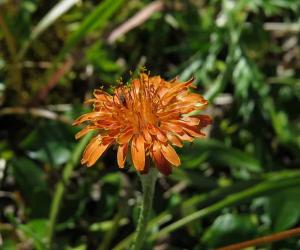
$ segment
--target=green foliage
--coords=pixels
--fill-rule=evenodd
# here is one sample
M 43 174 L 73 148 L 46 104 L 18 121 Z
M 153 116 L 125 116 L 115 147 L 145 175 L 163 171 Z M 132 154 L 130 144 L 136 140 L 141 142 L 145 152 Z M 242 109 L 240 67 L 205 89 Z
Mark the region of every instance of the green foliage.
M 133 238 L 141 186 L 134 169 L 118 170 L 114 150 L 109 150 L 94 167 L 88 169 L 80 166 L 81 154 L 91 134 L 78 143 L 73 139 L 77 130 L 71 126 L 72 120 L 91 108 L 82 105 L 96 87 L 111 89 L 122 76 L 125 83 L 130 77 L 129 71 L 136 73 L 140 66 L 145 66 L 153 73 L 169 79 L 178 75 L 183 81 L 195 76 L 197 91 L 211 101 L 207 113 L 213 117 L 213 125 L 208 128 L 206 137 L 177 149 L 183 164 L 168 177 L 160 176 L 157 186 L 146 245 L 149 250 L 163 243 L 167 249 L 209 249 L 300 226 L 300 204 L 299 200 L 300 180 L 300 130 L 299 119 L 300 85 L 299 44 L 300 24 L 300 0 L 253 0 L 165 1 L 164 8 L 151 14 L 145 22 L 138 20 L 135 27 L 111 41 L 111 34 L 118 32 L 119 24 L 130 24 L 129 19 L 139 11 L 144 10 L 151 1 L 145 0 L 111 0 L 93 1 L 63 0 L 59 1 L 31 0 L 0 0 L 0 245 L 0 249 L 102 249 L 126 250 Z M 300 249 L 295 237 L 273 244 L 265 249 Z
M 257 226 L 252 220 L 250 215 L 245 215 L 225 214 L 217 217 L 211 227 L 207 230 L 203 236 L 203 241 L 210 247 L 215 247 L 226 244 L 230 244 L 236 242 L 236 240 L 241 241 L 248 240 L 250 235 L 251 238 L 255 236 L 257 232 Z
M 273 195 L 269 199 L 268 206 L 268 210 L 270 218 L 272 222 L 274 231 L 279 231 L 284 230 L 293 226 L 297 223 L 300 217 L 300 202 L 297 198 L 299 191 L 296 187 L 291 189 L 285 190 Z

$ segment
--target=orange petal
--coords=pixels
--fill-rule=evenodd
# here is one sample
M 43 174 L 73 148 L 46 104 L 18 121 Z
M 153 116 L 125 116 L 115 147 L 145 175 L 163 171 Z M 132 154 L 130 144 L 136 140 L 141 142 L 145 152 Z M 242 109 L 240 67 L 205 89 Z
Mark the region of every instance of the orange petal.
M 87 163 L 87 167 L 90 167 L 95 164 L 95 163 L 106 150 L 110 145 L 111 143 L 107 144 L 104 144 L 106 145 L 101 144 L 96 147 L 96 148 L 92 153 L 88 159 Z
M 180 101 L 186 102 L 197 103 L 201 103 L 206 104 L 207 102 L 207 100 L 202 96 L 198 94 L 194 93 L 189 93 L 183 96 L 180 96 L 178 97 Z
M 74 121 L 72 125 L 77 125 L 89 120 L 93 119 L 98 116 L 99 116 L 99 113 L 97 112 L 92 112 L 82 115 Z
M 151 143 L 152 139 L 152 138 L 148 130 L 145 128 L 143 131 L 143 135 L 146 142 Z
M 179 93 L 185 90 L 189 87 L 191 86 L 194 81 L 194 77 L 186 82 L 178 83 L 174 83 L 173 85 L 163 97 L 162 98 L 164 104 L 168 103 L 168 102 L 172 97 L 177 95 Z
M 157 133 L 156 136 L 159 141 L 163 142 L 167 142 L 168 140 L 165 134 L 163 132 L 162 133 L 160 129 L 157 129 Z
M 177 147 L 181 147 L 183 146 L 182 142 L 177 136 L 170 132 L 168 133 L 167 134 L 168 140 L 173 144 L 171 145 L 179 146 Z
M 177 154 L 173 147 L 169 144 L 166 145 L 168 146 L 162 145 L 162 153 L 167 160 L 173 165 L 175 166 L 179 166 L 180 164 L 180 159 Z
M 161 152 L 161 147 L 160 143 L 159 143 L 155 141 L 153 145 L 153 150 L 152 155 L 153 161 L 154 161 L 157 168 L 161 173 L 167 176 L 172 173 L 172 169 L 169 162 L 165 159 Z
M 195 139 L 186 133 L 184 132 L 180 132 L 182 133 L 176 133 L 176 137 L 177 135 L 179 139 L 183 141 L 186 141 L 191 142 Z
M 141 172 L 142 171 L 144 170 L 145 164 L 145 153 L 144 140 L 142 136 L 143 135 L 139 135 L 135 137 L 134 137 L 132 141 L 131 150 L 131 154 L 133 163 L 136 169 Z
M 206 134 L 202 133 L 199 129 L 193 129 L 195 128 L 191 129 L 187 128 L 183 127 L 183 128 L 189 135 L 193 137 L 201 138 Z
M 91 140 L 87 146 L 86 147 L 83 153 L 83 157 L 81 161 L 81 164 L 85 164 L 88 160 L 90 156 L 95 149 L 101 142 L 101 136 L 99 135 L 91 139 Z
M 91 141 L 87 146 L 83 154 L 83 158 L 82 159 L 81 164 L 87 164 L 88 167 L 92 166 L 99 158 L 109 146 L 110 146 L 114 139 L 112 138 L 103 138 L 103 141 L 100 135 L 99 135 L 95 137 L 91 140 Z
M 182 127 L 177 124 L 173 124 L 172 121 L 172 120 L 169 122 L 162 122 L 161 124 L 161 128 L 165 131 L 170 131 L 178 133 L 184 132 L 183 131 Z
M 152 135 L 156 136 L 159 141 L 163 142 L 167 142 L 167 138 L 165 134 L 158 128 L 152 125 L 149 125 L 149 131 Z
M 129 142 L 133 135 L 133 130 L 131 129 L 129 129 L 127 130 L 119 136 L 117 140 L 119 144 L 127 144 Z
M 186 117 L 182 117 L 181 120 L 185 122 L 189 125 L 192 126 L 199 125 L 200 121 L 200 118 L 189 116 L 184 116 Z
M 183 130 L 189 134 L 189 135 L 193 137 L 197 137 L 200 138 L 204 136 L 204 135 L 200 130 L 199 126 L 191 126 L 186 122 L 182 121 L 178 120 L 180 121 L 175 121 L 173 122 L 179 126 L 181 126 Z
M 95 89 L 94 92 L 95 93 L 93 93 L 97 100 L 102 101 L 107 101 L 112 99 L 112 96 L 102 90 L 98 89 Z
M 86 134 L 90 131 L 97 129 L 97 127 L 95 126 L 86 126 L 86 127 L 77 133 L 76 132 L 75 138 L 78 139 L 85 135 Z
M 162 113 L 158 113 L 159 119 L 162 121 L 166 121 L 174 119 L 180 119 L 180 114 L 172 112 L 160 112 Z
M 124 168 L 124 166 L 127 154 L 128 148 L 128 144 L 123 144 L 118 147 L 117 158 L 118 165 L 120 168 Z
M 212 120 L 210 116 L 206 115 L 199 115 L 200 121 L 200 128 L 203 128 L 211 124 L 212 122 Z

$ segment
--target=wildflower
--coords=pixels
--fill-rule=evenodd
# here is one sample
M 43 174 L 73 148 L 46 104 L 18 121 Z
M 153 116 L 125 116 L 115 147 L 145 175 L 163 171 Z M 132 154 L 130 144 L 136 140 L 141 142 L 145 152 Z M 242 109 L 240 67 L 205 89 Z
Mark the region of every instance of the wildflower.
M 98 134 L 91 140 L 84 151 L 81 163 L 85 164 L 89 167 L 93 165 L 106 150 L 113 144 L 117 145 L 117 160 L 119 168 L 123 168 L 127 157 L 130 154 L 134 166 L 139 173 L 147 173 L 149 166 L 148 162 L 152 159 L 157 169 L 163 174 L 168 175 L 172 172 L 172 166 L 180 166 L 180 159 L 172 146 L 183 147 L 183 141 L 191 142 L 196 138 L 200 138 L 204 136 L 202 129 L 211 123 L 211 118 L 206 115 L 193 114 L 195 111 L 202 110 L 207 106 L 208 102 L 201 95 L 190 92 L 194 79 L 184 82 L 180 82 L 177 78 L 170 81 L 166 81 L 159 76 L 152 77 L 142 72 L 137 79 L 132 80 L 131 84 L 127 86 L 122 85 L 114 90 L 114 94 L 111 95 L 102 90 L 96 89 L 94 92 L 94 98 L 86 101 L 93 104 L 94 108 L 92 112 L 83 115 L 74 122 L 74 126 L 86 122 L 90 123 L 82 130 L 76 134 L 76 140 L 92 130 L 97 130 Z

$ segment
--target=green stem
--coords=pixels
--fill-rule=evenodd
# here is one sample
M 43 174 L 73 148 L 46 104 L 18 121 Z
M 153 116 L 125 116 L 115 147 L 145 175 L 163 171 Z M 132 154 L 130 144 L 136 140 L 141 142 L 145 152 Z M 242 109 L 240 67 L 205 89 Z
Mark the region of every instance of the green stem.
M 143 189 L 143 198 L 142 202 L 139 216 L 138 223 L 135 235 L 135 239 L 131 248 L 133 250 L 140 250 L 144 241 L 146 231 L 149 217 L 152 207 L 153 196 L 155 188 L 155 185 L 157 177 L 157 169 L 153 167 L 151 167 L 148 173 L 149 174 L 146 174 L 140 175 L 141 180 Z
M 244 184 L 240 185 L 239 183 L 233 185 L 227 188 L 221 187 L 208 193 L 197 195 L 189 199 L 181 204 L 181 208 L 188 208 L 192 206 L 207 206 L 198 211 L 208 210 L 207 209 L 215 205 L 207 205 L 207 204 L 223 202 L 223 198 L 220 202 L 220 198 L 224 197 L 235 196 L 242 192 L 255 188 L 259 185 L 260 186 L 264 183 L 278 183 L 278 187 L 276 186 L 269 186 L 270 190 L 260 190 L 263 192 L 257 193 L 251 197 L 247 196 L 240 196 L 239 195 L 240 199 L 236 199 L 234 204 L 232 203 L 228 205 L 232 206 L 242 202 L 247 199 L 254 198 L 267 194 L 275 189 L 282 188 L 288 188 L 294 186 L 295 184 L 293 181 L 288 184 L 290 185 L 285 185 L 288 180 L 293 180 L 300 177 L 300 173 L 298 170 L 294 171 L 286 170 L 288 171 L 271 172 L 264 175 L 263 176 L 260 183 L 254 183 L 250 182 L 245 186 Z M 172 212 L 176 211 L 179 207 L 175 207 L 175 211 L 171 210 L 171 212 L 163 212 L 159 215 L 150 221 L 148 228 L 158 227 L 163 224 L 172 220 L 174 216 Z M 130 243 L 134 237 L 134 235 L 130 234 L 116 245 L 112 250 L 121 250 L 125 249 Z M 150 240 L 152 240 L 160 236 L 161 231 L 157 234 L 151 235 Z M 234 192 L 237 190 L 244 190 L 237 193 Z M 202 218 L 209 214 L 211 213 L 206 213 Z M 179 228 L 173 227 L 174 231 Z M 281 186 L 281 183 L 285 183 L 284 186 Z M 168 233 L 172 232 L 169 228 Z M 209 211 L 215 212 L 214 211 L 209 209 Z
M 158 237 L 162 237 L 167 235 L 171 232 L 176 230 L 198 219 L 201 219 L 226 207 L 228 207 L 241 202 L 247 200 L 279 190 L 300 185 L 300 181 L 299 177 L 296 178 L 278 181 L 273 181 L 261 183 L 235 194 L 230 195 L 220 201 L 215 203 L 212 205 L 202 209 L 183 218 L 167 226 L 155 234 L 151 235 L 150 240 L 154 240 Z
M 47 237 L 48 243 L 51 250 L 51 246 L 57 218 L 62 199 L 65 192 L 65 188 L 67 185 L 69 181 L 71 175 L 74 168 L 78 163 L 80 159 L 82 152 L 84 149 L 86 145 L 91 138 L 93 134 L 94 133 L 90 133 L 84 137 L 77 145 L 74 149 L 70 160 L 66 165 L 63 170 L 62 179 L 57 183 L 55 191 L 51 205 L 49 218 L 48 233 Z

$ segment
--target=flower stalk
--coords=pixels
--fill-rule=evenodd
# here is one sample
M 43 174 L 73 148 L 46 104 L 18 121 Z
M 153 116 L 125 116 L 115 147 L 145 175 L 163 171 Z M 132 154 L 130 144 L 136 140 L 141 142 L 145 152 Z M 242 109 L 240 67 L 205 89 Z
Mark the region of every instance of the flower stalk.
M 155 185 L 157 178 L 158 172 L 156 168 L 153 167 L 152 166 L 147 174 L 140 174 L 141 184 L 142 182 L 143 193 L 143 197 L 139 215 L 137 227 L 134 241 L 132 245 L 131 250 L 138 250 L 142 249 L 142 247 L 145 237 L 146 234 L 148 221 L 152 208 L 153 197 L 155 189 Z

